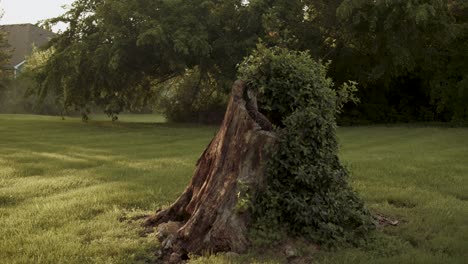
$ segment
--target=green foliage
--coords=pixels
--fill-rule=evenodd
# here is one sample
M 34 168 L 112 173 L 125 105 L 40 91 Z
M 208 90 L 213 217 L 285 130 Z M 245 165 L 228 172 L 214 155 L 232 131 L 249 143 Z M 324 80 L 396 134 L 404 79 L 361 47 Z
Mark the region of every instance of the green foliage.
M 429 78 L 428 83 L 431 88 L 431 98 L 437 106 L 439 112 L 448 112 L 452 113 L 452 120 L 457 121 L 468 120 L 468 27 L 468 2 L 459 0 L 449 2 L 448 11 L 452 19 L 451 21 L 449 34 L 452 34 L 447 38 L 450 42 L 444 47 L 445 51 L 439 59 L 443 62 L 437 65 L 434 75 Z
M 335 64 L 332 75 L 350 75 L 362 85 L 360 97 L 365 99 L 360 110 L 364 117 L 376 121 L 414 121 L 466 119 L 466 81 L 468 45 L 468 25 L 466 19 L 468 12 L 466 1 L 458 0 L 449 1 L 431 0 L 362 1 L 358 0 L 344 0 L 337 9 L 338 19 L 341 26 L 340 34 L 341 50 L 334 59 Z M 379 112 L 378 116 L 372 115 Z
M 39 114 L 58 115 L 62 114 L 63 108 L 55 96 L 51 93 L 46 96 L 39 98 L 33 91 L 37 84 L 35 80 L 36 73 L 45 65 L 54 52 L 53 48 L 41 50 L 34 47 L 32 53 L 26 58 L 26 62 L 20 73 L 17 74 L 16 78 L 10 78 L 4 82 L 3 95 L 0 97 L 3 102 L 0 103 L 0 111 L 6 113 L 32 113 Z
M 162 110 L 169 121 L 176 122 L 208 123 L 212 124 L 221 122 L 224 115 L 227 97 L 220 86 L 216 79 L 208 75 L 203 75 L 200 71 L 198 67 L 193 70 L 187 70 L 185 74 L 179 77 L 173 78 L 163 83 L 156 83 L 154 87 L 157 100 L 155 108 Z
M 278 129 L 279 140 L 277 148 L 268 164 L 267 173 L 268 177 L 266 190 L 255 199 L 254 213 L 257 220 L 258 229 L 275 229 L 280 226 L 284 227 L 293 234 L 307 237 L 323 244 L 330 245 L 340 241 L 355 243 L 365 235 L 373 226 L 370 215 L 361 201 L 348 185 L 348 173 L 339 161 L 335 116 L 346 99 L 353 97 L 348 93 L 356 88 L 353 83 L 345 85 L 339 96 L 332 88 L 333 84 L 332 80 L 326 77 L 327 66 L 313 60 L 307 52 L 293 52 L 283 48 L 267 48 L 260 44 L 256 51 L 241 64 L 239 70 L 240 78 L 246 81 L 249 86 L 259 91 L 259 105 L 269 116 L 273 116 L 273 122 L 282 128 Z
M 222 1 L 191 0 L 187 1 L 166 1 L 78 0 L 66 14 L 47 23 L 69 22 L 71 27 L 55 40 L 53 44 L 57 51 L 39 76 L 41 85 L 37 92 L 41 95 L 51 91 L 59 95 L 67 108 L 85 109 L 91 105 L 100 105 L 111 115 L 124 110 L 138 110 L 158 99 L 152 84 L 174 78 L 176 82 L 189 71 L 198 69 L 205 75 L 202 79 L 215 79 L 217 92 L 226 94 L 235 73 L 235 66 L 253 47 L 258 37 L 262 37 L 267 44 L 277 44 L 300 50 L 309 50 L 314 58 L 331 59 L 329 74 L 339 85 L 352 78 L 360 83 L 359 96 L 363 99 L 358 111 L 361 117 L 375 121 L 449 120 L 453 118 L 461 119 L 465 117 L 466 76 L 461 73 L 466 72 L 466 3 L 459 0 L 447 2 L 434 0 L 417 1 L 293 0 L 259 0 L 246 2 L 238 0 Z M 178 116 L 187 109 L 168 109 L 168 115 Z M 200 90 L 199 87 L 186 87 L 178 97 L 185 97 L 185 90 Z
M 298 50 L 309 50 L 314 59 L 331 60 L 328 74 L 339 85 L 351 79 L 359 83 L 359 97 L 362 103 L 357 106 L 346 105 L 342 117 L 369 120 L 373 122 L 448 121 L 466 119 L 466 78 L 464 73 L 468 71 L 467 19 L 468 15 L 468 4 L 462 0 L 441 1 L 437 0 L 403 0 L 389 1 L 335 0 L 331 1 L 313 0 L 272 0 L 268 1 L 251 1 L 251 5 L 262 10 L 262 31 L 259 35 L 270 45 L 279 45 Z
M 270 46 L 277 45 L 303 51 L 308 50 L 314 59 L 326 61 L 330 60 L 328 74 L 339 86 L 351 79 L 359 83 L 358 95 L 362 102 L 357 107 L 345 104 L 342 116 L 350 119 L 364 119 L 373 122 L 446 121 L 467 119 L 467 84 L 468 61 L 467 20 L 468 8 L 465 0 L 396 0 L 392 1 L 350 0 L 228 0 L 224 1 L 202 0 L 171 0 L 163 1 L 141 0 L 77 0 L 66 14 L 46 22 L 50 24 L 62 21 L 70 24 L 70 28 L 54 40 L 55 53 L 38 76 L 40 85 L 35 91 L 42 96 L 49 92 L 58 95 L 66 108 L 85 109 L 96 104 L 112 116 L 124 110 L 139 110 L 159 100 L 160 94 L 154 88 L 154 81 L 164 83 L 170 79 L 177 83 L 189 71 L 200 71 L 203 80 L 215 80 L 216 85 L 208 87 L 185 87 L 176 97 L 183 98 L 197 90 L 215 90 L 219 94 L 227 94 L 236 72 L 235 66 L 254 48 L 259 37 Z M 183 113 L 197 108 L 178 103 L 181 109 L 167 108 L 168 116 L 174 116 L 174 120 L 193 120 L 197 117 L 185 118 Z M 195 95 L 197 101 L 209 103 L 204 108 L 211 109 L 209 93 Z
M 235 209 L 238 213 L 242 213 L 248 211 L 253 205 L 252 206 L 252 201 L 253 201 L 251 192 L 249 188 L 249 185 L 242 181 L 238 180 L 236 184 L 239 191 L 238 190 L 237 197 L 237 203 L 235 207 Z
M 217 86 L 210 86 L 225 94 L 235 74 L 235 66 L 255 43 L 258 23 L 254 23 L 255 17 L 239 0 L 220 1 L 202 0 L 181 1 L 177 0 L 163 1 L 143 0 L 79 0 L 74 2 L 71 9 L 60 17 L 47 21 L 47 23 L 66 22 L 70 23 L 70 27 L 52 42 L 56 51 L 38 76 L 40 85 L 36 91 L 42 95 L 51 92 L 60 95 L 66 108 L 86 109 L 90 105 L 102 106 L 109 115 L 117 114 L 122 111 L 139 109 L 158 100 L 154 87 L 155 82 L 164 83 L 172 78 L 176 83 L 189 71 L 199 71 L 203 80 L 216 79 Z M 169 115 L 179 119 L 175 111 L 182 112 L 190 109 L 184 108 L 175 110 L 168 109 Z M 185 91 L 204 89 L 200 87 L 180 89 L 179 97 L 185 97 Z M 186 107 L 184 102 L 180 107 Z M 195 93 L 194 97 L 201 96 Z
M 43 67 L 46 65 L 50 58 L 54 55 L 55 51 L 56 50 L 52 47 L 51 47 L 47 49 L 38 49 L 37 47 L 33 47 L 33 49 L 30 55 L 26 58 L 26 62 L 24 66 L 24 71 L 26 71 L 26 73 L 31 72 L 38 71 Z

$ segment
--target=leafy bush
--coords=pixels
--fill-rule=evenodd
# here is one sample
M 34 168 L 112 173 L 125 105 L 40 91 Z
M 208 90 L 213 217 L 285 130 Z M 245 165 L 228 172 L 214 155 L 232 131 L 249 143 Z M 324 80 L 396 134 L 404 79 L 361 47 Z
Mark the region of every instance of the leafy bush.
M 348 173 L 339 160 L 335 116 L 347 100 L 354 100 L 355 83 L 351 82 L 344 85 L 339 90 L 334 90 L 332 80 L 326 77 L 327 66 L 313 60 L 307 52 L 296 52 L 281 48 L 268 48 L 260 44 L 255 52 L 239 66 L 239 77 L 247 82 L 248 86 L 259 91 L 259 106 L 276 126 L 279 137 L 277 148 L 268 164 L 266 189 L 254 201 L 254 212 L 257 234 L 269 234 L 281 226 L 294 235 L 304 236 L 324 244 L 343 242 L 358 242 L 373 226 L 370 214 L 348 184 Z
M 162 84 L 156 86 L 157 101 L 156 106 L 157 110 L 162 111 L 168 120 L 175 122 L 206 123 L 212 124 L 221 122 L 224 115 L 227 98 L 226 94 L 218 87 L 219 83 L 209 76 L 201 74 L 198 68 L 191 70 L 187 70 L 183 76 L 174 78 Z

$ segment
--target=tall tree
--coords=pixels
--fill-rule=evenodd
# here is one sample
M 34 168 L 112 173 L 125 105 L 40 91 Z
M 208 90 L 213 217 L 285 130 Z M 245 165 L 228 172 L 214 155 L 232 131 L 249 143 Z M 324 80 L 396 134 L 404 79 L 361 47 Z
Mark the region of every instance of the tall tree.
M 62 97 L 66 107 L 84 108 L 90 103 L 104 106 L 109 114 L 140 106 L 152 95 L 153 80 L 162 81 L 184 74 L 187 69 L 198 67 L 200 73 L 199 78 L 204 79 L 214 75 L 223 88 L 224 80 L 232 80 L 235 75 L 235 66 L 250 47 L 254 45 L 258 25 L 248 8 L 242 5 L 242 1 L 233 0 L 227 1 L 210 1 L 194 0 L 186 1 L 112 0 L 108 1 L 96 0 L 77 0 L 66 14 L 47 23 L 65 22 L 69 24 L 69 28 L 52 42 L 56 52 L 39 76 L 41 95 L 52 90 Z M 194 89 L 194 97 L 199 90 Z
M 426 0 L 422 1 L 369 1 L 345 0 L 336 11 L 341 20 L 343 28 L 341 36 L 353 62 L 352 70 L 348 61 L 338 58 L 335 70 L 338 75 L 349 73 L 361 84 L 361 96 L 365 99 L 363 113 L 380 113 L 385 116 L 375 116 L 370 119 L 385 121 L 404 118 L 426 119 L 424 118 L 448 120 L 456 115 L 456 103 L 461 97 L 457 90 L 457 80 L 463 79 L 462 63 L 454 63 L 466 59 L 466 37 L 467 31 L 465 22 L 460 21 L 451 10 L 451 4 L 458 6 L 457 1 Z M 441 89 L 445 96 L 452 97 L 454 101 L 442 100 L 443 96 L 438 96 L 436 91 Z
M 466 108 L 463 75 L 467 66 L 466 59 L 467 49 L 466 34 L 466 1 L 442 1 L 436 0 L 414 1 L 371 1 L 347 0 L 325 1 L 317 0 L 295 1 L 272 0 L 251 2 L 259 6 L 264 5 L 263 24 L 266 31 L 265 41 L 273 45 L 282 45 L 298 50 L 309 50 L 316 59 L 331 60 L 329 75 L 339 84 L 353 79 L 359 83 L 359 96 L 362 100 L 358 108 L 361 118 L 379 122 L 422 120 L 450 120 L 454 118 L 466 118 Z M 353 107 L 346 110 L 357 110 Z
M 432 78 L 428 78 L 428 83 L 431 88 L 431 98 L 436 104 L 439 112 L 448 112 L 452 114 L 452 119 L 459 121 L 468 119 L 468 26 L 468 2 L 461 0 L 448 0 L 449 12 L 452 18 L 448 39 L 449 43 L 441 57 L 442 63 L 438 65 L 430 65 L 435 67 L 436 71 L 433 75 L 429 74 Z
M 66 14 L 49 22 L 65 21 L 71 27 L 53 42 L 57 50 L 38 78 L 41 85 L 38 93 L 54 92 L 63 99 L 65 106 L 85 109 L 88 104 L 102 105 L 110 115 L 126 109 L 139 108 L 157 95 L 162 89 L 154 89 L 154 84 L 170 80 L 169 85 L 162 86 L 174 90 L 167 94 L 178 94 L 165 105 L 181 108 L 174 115 L 196 109 L 203 98 L 218 93 L 227 95 L 230 80 L 234 78 L 236 65 L 254 46 L 259 37 L 268 45 L 284 46 L 297 50 L 309 50 L 314 59 L 331 60 L 329 73 L 338 86 L 348 80 L 356 80 L 359 84 L 360 107 L 348 110 L 358 110 L 359 117 L 375 121 L 448 120 L 466 118 L 466 64 L 467 44 L 466 1 L 458 0 L 391 1 L 325 0 L 254 0 L 250 1 L 178 0 L 155 1 L 143 0 L 77 0 Z

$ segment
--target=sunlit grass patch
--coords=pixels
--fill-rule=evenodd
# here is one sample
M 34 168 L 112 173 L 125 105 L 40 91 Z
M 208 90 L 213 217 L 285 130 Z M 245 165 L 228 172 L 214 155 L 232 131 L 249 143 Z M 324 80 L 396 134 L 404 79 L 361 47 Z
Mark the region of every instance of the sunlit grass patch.
M 0 263 L 146 263 L 152 260 L 158 243 L 153 236 L 139 237 L 142 230 L 139 222 L 119 220 L 128 212 L 147 214 L 173 201 L 190 178 L 198 153 L 202 151 L 214 129 L 210 127 L 177 128 L 170 125 L 112 123 L 108 121 L 91 121 L 83 124 L 79 119 L 61 119 L 56 117 L 0 115 L 2 123 L 0 131 Z

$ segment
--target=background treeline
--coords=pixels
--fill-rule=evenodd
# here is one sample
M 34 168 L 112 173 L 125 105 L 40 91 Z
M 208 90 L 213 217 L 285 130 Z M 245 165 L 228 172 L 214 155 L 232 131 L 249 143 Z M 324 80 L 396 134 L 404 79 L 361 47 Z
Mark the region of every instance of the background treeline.
M 358 82 L 359 104 L 346 106 L 339 121 L 346 124 L 370 122 L 450 121 L 467 120 L 468 113 L 468 2 L 463 0 L 230 0 L 77 0 L 69 11 L 60 17 L 47 21 L 44 26 L 63 21 L 70 27 L 51 43 L 51 53 L 47 61 L 29 69 L 36 83 L 30 91 L 40 98 L 53 98 L 63 108 L 87 112 L 90 108 L 99 107 L 112 116 L 124 111 L 146 111 L 153 109 L 162 110 L 172 121 L 210 122 L 220 119 L 231 83 L 236 78 L 237 64 L 252 51 L 260 40 L 267 46 L 279 46 L 301 51 L 308 50 L 315 59 L 328 63 L 328 73 L 338 87 L 349 80 Z
M 37 85 L 35 78 L 36 76 L 32 70 L 43 66 L 53 53 L 53 49 L 41 50 L 33 47 L 33 52 L 27 59 L 21 74 L 17 74 L 17 78 L 13 78 L 14 73 L 7 68 L 0 69 L 0 113 L 26 114 L 29 113 L 51 115 L 59 115 L 64 114 L 64 109 L 58 101 L 51 95 L 39 98 L 35 92 Z M 11 56 L 12 47 L 7 43 L 4 33 L 0 32 L 0 65 L 6 65 Z

